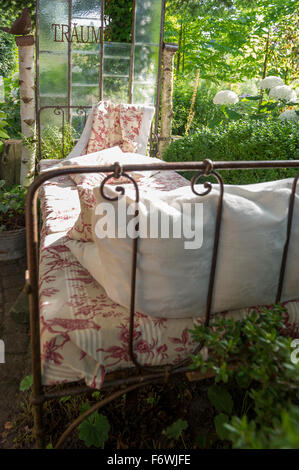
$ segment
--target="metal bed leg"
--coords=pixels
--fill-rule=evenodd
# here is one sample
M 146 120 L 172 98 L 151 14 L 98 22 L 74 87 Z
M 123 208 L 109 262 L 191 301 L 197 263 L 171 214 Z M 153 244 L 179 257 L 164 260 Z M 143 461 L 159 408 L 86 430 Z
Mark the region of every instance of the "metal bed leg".
M 41 449 L 45 447 L 44 437 L 43 422 L 43 405 L 44 404 L 41 403 L 37 404 L 33 404 L 33 408 L 34 428 L 35 440 L 36 444 L 36 448 Z

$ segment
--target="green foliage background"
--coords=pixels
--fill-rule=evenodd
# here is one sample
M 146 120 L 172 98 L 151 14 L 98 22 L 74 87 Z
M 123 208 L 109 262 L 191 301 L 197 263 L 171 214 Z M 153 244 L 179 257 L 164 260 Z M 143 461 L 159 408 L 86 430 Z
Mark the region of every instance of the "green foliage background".
M 33 0 L 0 0 L 1 22 L 1 26 L 7 26 L 11 25 L 14 20 L 19 16 L 22 11 L 26 7 L 30 9 L 31 18 L 34 22 L 35 10 L 36 2 Z
M 299 424 L 299 397 L 298 393 L 299 375 L 299 362 L 291 360 L 296 344 L 292 344 L 292 338 L 298 337 L 298 330 L 294 324 L 286 325 L 287 312 L 280 304 L 250 312 L 244 319 L 238 321 L 218 314 L 213 320 L 213 329 L 203 325 L 195 326 L 193 337 L 198 344 L 204 344 L 209 352 L 208 358 L 203 358 L 201 354 L 192 355 L 194 366 L 204 373 L 209 370 L 214 370 L 216 383 L 208 388 L 208 397 L 216 412 L 221 413 L 214 416 L 214 424 L 217 433 L 222 440 L 231 441 L 234 448 L 264 449 L 273 448 L 299 448 L 298 434 Z
M 298 78 L 298 0 L 256 0 L 250 1 L 242 0 L 214 1 L 206 2 L 197 0 L 179 2 L 175 0 L 169 0 L 168 5 L 166 23 L 166 41 L 179 43 L 179 52 L 176 57 L 179 62 L 178 73 L 193 74 L 198 67 L 201 73 L 201 78 L 207 78 L 217 83 L 221 81 L 237 82 L 246 78 L 262 76 L 265 64 L 265 57 L 268 35 L 269 39 L 266 68 L 268 74 L 280 75 L 288 82 Z
M 9 35 L 4 32 L 0 31 L 0 76 L 9 77 L 11 73 L 15 70 L 17 63 L 17 54 L 15 40 L 13 36 Z
M 194 133 L 199 128 L 203 126 L 213 126 L 213 122 L 220 122 L 223 118 L 223 114 L 219 107 L 215 106 L 212 101 L 216 91 L 216 87 L 203 80 L 197 92 L 194 109 L 195 115 L 190 128 L 189 133 Z M 173 100 L 173 118 L 172 131 L 173 135 L 184 135 L 190 108 L 193 91 L 193 81 L 181 78 L 177 78 L 174 89 Z
M 298 125 L 290 122 L 282 123 L 276 120 L 258 121 L 241 121 L 230 122 L 225 125 L 221 124 L 214 129 L 202 128 L 194 134 L 175 141 L 166 149 L 162 159 L 169 161 L 201 161 L 207 158 L 215 161 L 240 160 L 291 160 L 299 158 L 299 132 Z M 262 169 L 260 170 L 241 170 L 223 171 L 222 174 L 225 184 L 248 184 L 285 178 L 293 176 L 299 171 L 291 169 Z M 191 172 L 187 172 L 184 176 L 191 178 Z

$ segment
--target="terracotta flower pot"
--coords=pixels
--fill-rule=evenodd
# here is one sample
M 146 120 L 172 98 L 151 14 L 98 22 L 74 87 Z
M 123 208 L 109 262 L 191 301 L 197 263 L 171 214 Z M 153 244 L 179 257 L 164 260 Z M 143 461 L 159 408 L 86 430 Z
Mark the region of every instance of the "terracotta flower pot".
M 0 261 L 7 261 L 16 259 L 24 257 L 26 253 L 26 234 L 25 227 L 19 229 L 8 231 L 4 231 L 0 233 Z

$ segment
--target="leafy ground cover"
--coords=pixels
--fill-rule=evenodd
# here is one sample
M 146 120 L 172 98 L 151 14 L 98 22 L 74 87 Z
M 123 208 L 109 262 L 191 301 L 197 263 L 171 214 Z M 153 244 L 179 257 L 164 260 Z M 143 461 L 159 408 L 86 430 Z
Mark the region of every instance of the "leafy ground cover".
M 208 354 L 207 358 L 199 354 L 193 357 L 193 369 L 198 368 L 203 374 L 211 370 L 216 377 L 197 382 L 189 382 L 183 377 L 176 382 L 165 385 L 151 385 L 141 390 L 122 396 L 84 421 L 68 439 L 65 445 L 70 448 L 83 448 L 130 449 L 134 448 L 157 449 L 183 448 L 188 449 L 213 448 L 299 448 L 298 432 L 299 428 L 299 372 L 298 343 L 293 338 L 298 336 L 298 329 L 293 325 L 285 325 L 286 311 L 279 305 L 253 313 L 244 319 L 237 322 L 222 316 L 215 317 L 211 328 L 196 326 L 192 334 L 197 342 L 204 345 Z M 107 396 L 107 392 L 95 391 L 90 396 L 76 397 L 68 396 L 45 404 L 45 425 L 48 448 L 52 448 L 64 428 L 75 418 L 97 401 Z M 28 391 L 33 383 L 30 375 L 21 382 L 20 388 L 26 393 L 13 426 L 15 447 L 29 447 L 33 445 L 31 408 Z
M 25 226 L 25 203 L 26 189 L 18 185 L 17 185 L 9 189 L 5 187 L 5 181 L 0 179 L 0 233 L 3 231 L 14 230 Z
M 104 443 L 106 449 L 121 449 L 144 448 L 151 449 L 170 448 L 199 448 L 203 442 L 214 447 L 224 447 L 215 431 L 213 422 L 214 410 L 207 396 L 207 391 L 210 381 L 200 384 L 190 383 L 183 378 L 178 384 L 148 386 L 140 391 L 123 396 L 107 406 L 99 415 L 101 418 L 92 417 L 68 438 L 65 447 L 72 448 L 102 447 Z M 98 399 L 107 396 L 107 392 L 94 392 L 93 396 L 75 397 L 67 397 L 46 405 L 46 414 L 45 425 L 48 443 L 49 447 L 56 442 L 61 432 L 71 420 L 78 416 L 78 412 L 95 403 Z M 31 408 L 29 401 L 29 393 L 25 392 L 23 401 L 13 424 L 14 446 L 18 448 L 31 447 L 33 442 Z M 103 443 L 98 436 L 108 431 L 108 440 Z

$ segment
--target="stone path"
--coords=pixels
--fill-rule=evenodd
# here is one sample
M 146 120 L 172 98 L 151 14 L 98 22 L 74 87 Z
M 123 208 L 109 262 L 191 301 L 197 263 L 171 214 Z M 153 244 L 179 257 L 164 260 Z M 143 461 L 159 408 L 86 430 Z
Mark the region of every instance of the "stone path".
M 24 284 L 24 278 L 26 266 L 26 259 L 15 260 L 17 261 L 3 262 L 0 261 L 0 339 L 4 340 L 5 348 L 5 364 L 0 363 L 0 448 L 10 448 L 12 444 L 11 440 L 5 428 L 5 423 L 14 420 L 22 397 L 19 387 L 20 382 L 24 377 L 30 373 L 29 336 L 28 306 L 27 297 L 22 291 Z

